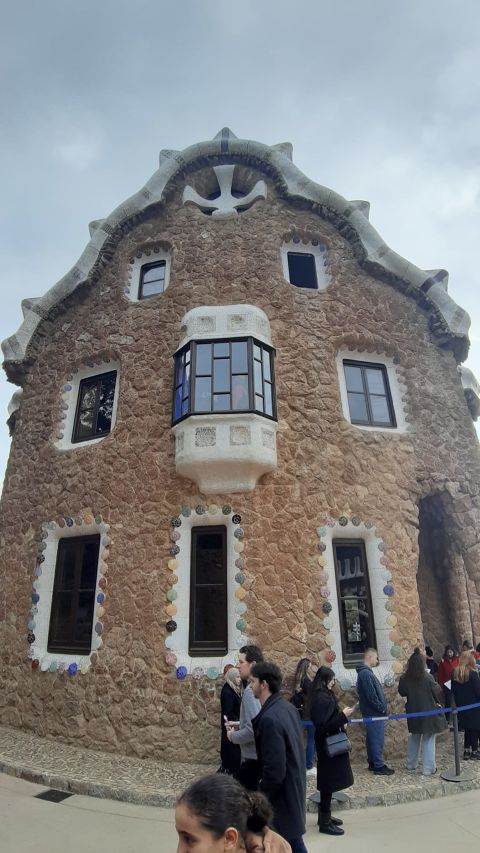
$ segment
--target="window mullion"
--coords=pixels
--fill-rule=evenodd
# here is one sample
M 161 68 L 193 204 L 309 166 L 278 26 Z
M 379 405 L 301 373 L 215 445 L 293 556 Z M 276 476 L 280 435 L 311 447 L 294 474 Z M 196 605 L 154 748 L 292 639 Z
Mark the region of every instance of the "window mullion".
M 196 342 L 192 341 L 190 345 L 190 365 L 191 363 L 190 372 L 190 395 L 188 409 L 188 414 L 191 414 L 195 412 L 196 379 Z
M 368 422 L 373 424 L 373 418 L 372 411 L 370 403 L 370 397 L 368 389 L 365 367 L 362 364 L 361 369 L 362 382 L 364 390 L 364 394 L 367 411 Z

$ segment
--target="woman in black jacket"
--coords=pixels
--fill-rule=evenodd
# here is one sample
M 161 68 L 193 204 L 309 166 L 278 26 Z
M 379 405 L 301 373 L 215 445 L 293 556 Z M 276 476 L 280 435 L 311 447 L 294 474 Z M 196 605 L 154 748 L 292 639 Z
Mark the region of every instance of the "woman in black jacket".
M 226 773 L 236 776 L 240 768 L 241 756 L 240 746 L 231 742 L 227 736 L 225 724 L 225 718 L 229 721 L 238 721 L 240 715 L 241 693 L 241 679 L 238 669 L 231 666 L 225 674 L 225 681 L 220 695 L 221 713 L 221 745 L 220 749 L 221 757 L 221 763 L 220 772 Z
M 476 662 L 473 653 L 466 651 L 460 655 L 457 667 L 453 670 L 452 681 L 452 691 L 457 707 L 480 703 L 480 678 L 476 668 Z M 480 707 L 459 713 L 458 718 L 460 727 L 464 730 L 464 760 L 474 759 L 480 760 L 479 738 L 480 734 Z
M 327 737 L 344 731 L 344 727 L 354 712 L 354 708 L 347 707 L 341 712 L 332 689 L 335 682 L 335 674 L 329 667 L 321 666 L 317 673 L 312 684 L 310 717 L 315 727 L 315 741 L 317 757 L 317 788 L 320 792 L 319 815 L 319 832 L 331 835 L 344 835 L 344 830 L 340 828 L 343 822 L 331 816 L 331 801 L 333 792 L 352 786 L 354 780 L 348 752 L 331 758 L 326 754 L 325 743 Z

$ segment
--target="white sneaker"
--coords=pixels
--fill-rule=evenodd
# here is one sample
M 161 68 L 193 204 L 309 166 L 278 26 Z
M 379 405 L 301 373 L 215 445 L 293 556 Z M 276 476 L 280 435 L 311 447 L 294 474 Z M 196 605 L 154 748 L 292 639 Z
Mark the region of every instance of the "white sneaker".
M 313 768 L 307 769 L 306 774 L 307 776 L 316 777 L 317 775 L 317 768 L 315 767 L 311 767 Z

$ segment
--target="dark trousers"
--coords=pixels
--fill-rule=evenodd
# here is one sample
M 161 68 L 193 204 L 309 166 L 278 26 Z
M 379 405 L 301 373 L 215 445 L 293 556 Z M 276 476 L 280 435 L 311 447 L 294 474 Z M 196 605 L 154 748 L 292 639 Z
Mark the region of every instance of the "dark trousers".
M 375 769 L 379 769 L 384 766 L 384 760 L 383 756 L 384 748 L 385 721 L 378 721 L 366 724 L 366 746 L 369 765 Z
M 303 836 L 298 837 L 293 839 L 286 839 L 290 845 L 293 853 L 308 853 L 308 852 L 303 841 Z
M 248 790 L 253 791 L 257 791 L 259 786 L 260 774 L 259 762 L 256 760 L 250 759 L 242 762 L 239 770 L 237 776 L 238 781 Z
M 470 748 L 474 751 L 478 750 L 479 744 L 479 733 L 477 730 L 465 729 L 464 738 L 464 749 L 466 750 Z

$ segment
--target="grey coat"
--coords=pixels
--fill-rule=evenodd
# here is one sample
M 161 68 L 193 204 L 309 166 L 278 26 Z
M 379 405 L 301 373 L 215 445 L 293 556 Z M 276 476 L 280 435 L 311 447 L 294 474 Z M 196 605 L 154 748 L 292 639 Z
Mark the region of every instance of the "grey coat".
M 442 690 L 429 673 L 425 671 L 424 678 L 420 681 L 409 680 L 405 674 L 400 677 L 398 691 L 401 696 L 406 697 L 406 713 L 413 713 L 436 710 L 442 703 Z M 444 713 L 438 715 L 408 719 L 408 731 L 413 734 L 421 734 L 428 735 L 437 734 L 446 730 L 447 726 Z

